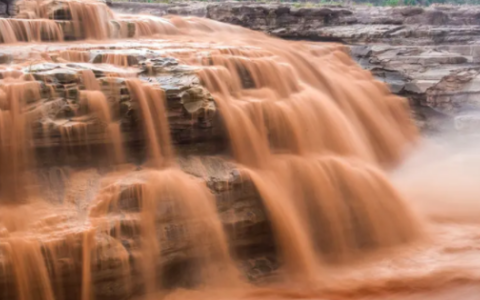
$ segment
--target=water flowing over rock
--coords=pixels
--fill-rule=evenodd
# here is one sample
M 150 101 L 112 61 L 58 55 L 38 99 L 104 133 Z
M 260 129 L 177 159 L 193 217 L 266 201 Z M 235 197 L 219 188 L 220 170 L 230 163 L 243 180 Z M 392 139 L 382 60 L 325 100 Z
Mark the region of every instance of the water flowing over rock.
M 198 3 L 193 7 L 184 7 L 175 4 L 160 6 L 150 5 L 145 8 L 137 3 L 114 3 L 112 7 L 117 11 L 150 13 L 159 16 L 167 14 L 199 15 L 215 20 L 233 24 L 268 33 L 285 39 L 338 42 L 350 45 L 352 57 L 365 68 L 372 71 L 376 78 L 387 83 L 392 92 L 409 99 L 417 124 L 426 132 L 437 132 L 445 130 L 457 130 L 463 132 L 474 132 L 478 130 L 479 111 L 477 103 L 476 76 L 479 60 L 480 23 L 478 17 L 480 10 L 477 6 L 432 6 L 427 8 L 417 7 L 385 7 L 317 5 L 313 7 L 282 4 L 237 3 L 228 2 L 219 4 L 204 4 Z M 449 88 L 447 93 L 444 86 L 448 81 Z
M 462 122 L 464 113 L 474 119 L 478 114 L 475 85 L 478 66 L 478 45 L 480 38 L 479 8 L 475 6 L 435 6 L 427 8 L 413 7 L 386 8 L 376 7 L 335 7 L 295 8 L 287 6 L 251 5 L 230 5 L 209 5 L 207 16 L 215 20 L 241 25 L 252 29 L 264 31 L 283 38 L 328 41 L 335 41 L 351 45 L 352 56 L 365 68 L 372 71 L 376 78 L 388 83 L 392 92 L 409 98 L 419 125 L 427 131 L 438 131 L 455 128 L 462 131 L 476 131 L 475 122 Z M 450 86 L 445 90 L 446 83 Z
M 0 65 L 0 288 L 0 300 L 108 299 L 198 297 L 204 292 L 242 291 L 252 296 L 268 294 L 269 284 L 290 282 L 305 294 L 345 296 L 344 278 L 352 279 L 352 292 L 364 290 L 362 295 L 397 287 L 389 272 L 370 270 L 380 278 L 370 283 L 357 280 L 355 271 L 346 276 L 341 269 L 427 240 L 424 220 L 412 209 L 385 173 L 399 165 L 418 142 L 418 133 L 411 119 L 407 100 L 391 94 L 388 87 L 352 61 L 345 47 L 335 44 L 316 44 L 273 39 L 262 33 L 197 17 L 157 17 L 114 14 L 104 3 L 93 1 L 46 1 L 20 0 L 18 19 L 0 19 L 4 63 Z M 438 275 L 424 274 L 425 264 L 418 257 L 417 272 L 422 279 Z M 403 284 L 416 287 L 414 277 Z M 265 290 L 252 285 L 266 283 Z M 429 287 L 428 282 L 417 287 Z

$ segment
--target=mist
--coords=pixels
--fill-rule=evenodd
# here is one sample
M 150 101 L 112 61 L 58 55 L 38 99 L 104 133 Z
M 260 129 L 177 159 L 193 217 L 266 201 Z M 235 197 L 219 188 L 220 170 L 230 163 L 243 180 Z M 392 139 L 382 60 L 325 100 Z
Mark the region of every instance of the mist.
M 424 139 L 416 151 L 397 169 L 391 174 L 393 183 L 404 196 L 411 206 L 421 214 L 433 220 L 441 221 L 469 223 L 480 222 L 480 139 L 454 136 L 453 134 L 444 134 L 439 139 Z

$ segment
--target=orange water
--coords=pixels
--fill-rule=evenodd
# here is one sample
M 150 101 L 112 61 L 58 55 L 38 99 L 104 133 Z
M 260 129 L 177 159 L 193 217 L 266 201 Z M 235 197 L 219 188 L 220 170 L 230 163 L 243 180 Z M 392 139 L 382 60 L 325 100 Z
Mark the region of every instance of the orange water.
M 2 274 L 6 274 L 4 299 L 98 299 L 105 269 L 124 298 L 318 299 L 475 299 L 478 272 L 475 217 L 476 184 L 460 179 L 476 177 L 465 170 L 471 160 L 458 167 L 450 154 L 439 157 L 446 165 L 415 158 L 413 150 L 422 148 L 405 99 L 391 95 L 386 86 L 355 64 L 340 45 L 281 41 L 256 32 L 200 18 L 188 18 L 115 15 L 105 5 L 92 1 L 66 1 L 61 8 L 70 13 L 74 37 L 88 41 L 42 43 L 38 40 L 62 41 L 64 32 L 59 22 L 52 21 L 51 2 L 27 0 L 20 2 L 20 19 L 1 20 L 0 32 L 5 50 L 13 55 L 14 64 L 2 66 L 0 88 L 0 258 Z M 279 267 L 266 282 L 248 282 L 239 267 L 241 259 L 233 256 L 212 194 L 202 179 L 182 172 L 170 133 L 166 93 L 154 80 L 144 81 L 134 77 L 139 68 L 128 56 L 136 50 L 148 50 L 155 58 L 169 57 L 184 65 L 212 96 L 221 118 L 230 149 L 226 159 L 235 165 L 243 182 L 253 182 L 271 226 Z M 107 93 L 92 70 L 78 69 L 81 86 L 75 116 L 58 125 L 60 146 L 73 156 L 78 151 L 86 151 L 103 161 L 107 168 L 97 169 L 88 166 L 52 169 L 42 176 L 35 174 L 43 159 L 35 153 L 36 142 L 31 133 L 37 116 L 49 113 L 41 108 L 54 97 L 53 85 L 47 102 L 29 68 L 38 63 L 90 62 L 97 50 L 112 49 L 99 62 L 106 71 L 104 82 L 123 76 L 145 140 L 145 159 L 139 166 L 130 165 L 116 105 L 121 96 Z M 188 290 L 164 286 L 170 279 L 165 267 L 178 249 L 191 266 L 179 269 L 180 275 L 188 278 Z M 144 71 L 151 79 L 165 71 L 150 63 Z M 167 241 L 171 227 L 178 231 L 174 242 Z M 92 127 L 104 128 L 101 137 L 92 135 Z M 92 150 L 99 139 L 105 145 L 100 152 Z M 456 170 L 450 177 L 439 176 L 444 170 Z M 128 31 L 133 26 L 135 39 L 114 40 L 132 36 Z

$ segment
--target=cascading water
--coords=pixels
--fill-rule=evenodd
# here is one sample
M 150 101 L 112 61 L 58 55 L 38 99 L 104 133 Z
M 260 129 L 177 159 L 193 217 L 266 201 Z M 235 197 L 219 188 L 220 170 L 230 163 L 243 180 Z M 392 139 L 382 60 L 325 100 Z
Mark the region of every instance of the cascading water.
M 419 139 L 404 99 L 391 95 L 386 86 L 374 80 L 371 74 L 353 63 L 341 46 L 282 41 L 237 27 L 197 18 L 157 18 L 149 16 L 115 15 L 106 5 L 93 1 L 44 1 L 24 0 L 19 2 L 19 19 L 0 20 L 0 36 L 3 43 L 55 41 L 74 39 L 98 40 L 81 43 L 42 43 L 4 46 L 11 50 L 13 63 L 2 67 L 0 86 L 0 292 L 1 300 L 147 298 L 242 298 L 377 299 L 378 293 L 431 288 L 444 269 L 430 274 L 402 266 L 402 257 L 393 267 L 385 266 L 385 254 L 428 244 L 431 224 L 413 209 L 391 182 L 386 173 L 402 163 Z M 225 225 L 236 215 L 224 216 L 225 207 L 232 204 L 238 214 L 247 209 L 230 194 L 220 195 L 224 189 L 252 184 L 260 203 L 254 204 L 268 219 L 265 231 L 274 241 L 268 248 L 278 265 L 271 273 L 273 283 L 261 288 L 246 281 L 242 267 L 247 260 L 235 251 L 230 234 L 241 229 Z M 196 144 L 200 139 L 192 128 L 213 135 L 212 123 L 221 124 L 220 141 L 229 141 L 218 157 L 236 168 L 225 187 L 215 185 L 219 180 L 204 167 L 196 178 L 181 161 L 208 161 L 207 157 L 185 158 L 181 149 L 186 140 Z M 421 267 L 426 265 L 422 255 L 415 256 Z M 380 256 L 379 262 L 360 266 Z M 38 130 L 43 132 L 42 139 L 35 138 Z M 107 40 L 132 37 L 137 40 Z

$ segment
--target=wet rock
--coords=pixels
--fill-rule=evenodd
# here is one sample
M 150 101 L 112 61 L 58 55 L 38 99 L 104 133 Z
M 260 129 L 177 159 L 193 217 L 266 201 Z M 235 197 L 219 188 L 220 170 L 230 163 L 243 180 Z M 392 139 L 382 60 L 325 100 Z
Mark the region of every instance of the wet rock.
M 209 92 L 201 86 L 195 68 L 179 64 L 174 58 L 153 58 L 159 54 L 144 50 L 134 50 L 130 51 L 112 50 L 116 53 L 135 59 L 137 67 L 120 67 L 107 64 L 77 63 L 45 63 L 32 65 L 23 69 L 22 72 L 32 74 L 41 84 L 41 99 L 26 100 L 35 103 L 31 108 L 30 117 L 32 121 L 35 144 L 42 147 L 61 145 L 65 129 L 73 132 L 68 139 L 71 145 L 84 145 L 88 136 L 88 144 L 108 144 L 106 132 L 107 126 L 98 120 L 95 114 L 81 108 L 81 95 L 85 88 L 81 71 L 90 69 L 97 79 L 112 108 L 113 121 L 119 122 L 125 143 L 131 147 L 132 155 L 138 153 L 137 159 L 141 159 L 145 142 L 137 103 L 130 97 L 125 78 L 110 77 L 119 75 L 126 78 L 134 76 L 159 87 L 165 91 L 167 113 L 173 142 L 188 152 L 192 145 L 192 151 L 199 151 L 199 144 L 208 153 L 215 153 L 224 147 L 222 129 L 214 101 Z M 84 152 L 80 147 L 75 155 L 77 161 L 89 161 L 94 153 L 90 151 Z M 60 156 L 58 152 L 53 162 L 57 163 L 71 159 L 71 154 Z M 94 55 L 106 55 L 109 50 L 96 50 Z M 48 164 L 49 159 L 42 159 L 43 163 Z
M 242 258 L 242 269 L 250 279 L 259 282 L 265 279 L 279 266 L 274 253 L 271 229 L 259 196 L 254 186 L 247 176 L 241 176 L 235 166 L 218 157 L 199 157 L 179 158 L 178 163 L 184 171 L 209 187 L 215 198 L 217 209 L 232 250 L 237 258 Z M 118 189 L 113 192 L 119 195 L 118 203 L 111 205 L 107 214 L 98 215 L 91 220 L 96 223 L 97 231 L 92 234 L 91 253 L 95 258 L 94 263 L 90 265 L 92 277 L 92 291 L 97 299 L 105 299 L 128 298 L 143 288 L 142 266 L 141 222 L 139 193 L 135 193 L 135 189 L 145 183 L 142 170 L 135 172 L 131 172 L 117 180 Z M 38 227 L 48 233 L 50 238 L 40 239 L 37 249 L 43 249 L 45 265 L 52 269 L 50 273 L 53 291 L 57 298 L 80 299 L 82 286 L 82 273 L 84 269 L 84 241 L 88 236 L 87 231 L 89 227 L 80 227 L 67 215 L 61 216 L 52 211 L 51 220 L 41 220 Z M 159 201 L 155 216 L 156 235 L 161 246 L 161 254 L 157 260 L 156 271 L 166 277 L 178 273 L 179 267 L 184 271 L 195 257 L 191 250 L 193 241 L 185 237 L 186 220 L 171 221 L 173 214 L 177 213 L 173 202 Z M 52 170 L 65 185 L 60 202 L 67 201 L 78 208 L 80 214 L 86 214 L 96 199 L 91 197 L 99 191 L 101 176 L 95 171 L 84 171 L 84 175 L 88 175 L 88 180 L 78 181 L 75 187 L 67 184 L 71 176 L 83 178 L 81 174 L 64 170 L 45 169 L 45 173 L 51 178 L 45 182 L 52 183 Z M 16 299 L 16 290 L 11 262 L 4 247 L 0 244 L 0 282 L 2 286 L 2 299 Z M 166 281 L 175 287 L 188 278 L 190 272 L 180 272 L 183 277 L 178 280 Z M 45 190 L 58 191 L 58 186 L 43 185 Z
M 74 70 L 69 69 L 65 68 L 57 67 L 49 70 L 31 71 L 36 80 L 42 81 L 46 83 L 74 84 L 79 82 L 79 78 L 78 73 Z
M 108 64 L 102 64 L 80 63 L 67 63 L 66 66 L 73 69 L 77 71 L 84 70 L 90 70 L 94 73 L 96 78 L 109 77 L 112 75 L 118 74 L 121 77 L 128 77 L 137 76 L 144 72 L 144 68 L 134 68 L 136 67 L 123 68 Z
M 249 177 L 243 174 L 235 166 L 220 158 L 211 156 L 200 158 L 196 157 L 184 158 L 179 160 L 180 165 L 184 171 L 195 176 L 202 178 L 215 196 L 218 211 L 228 237 L 229 241 L 237 255 L 244 257 L 252 257 L 252 255 L 265 254 L 271 251 L 274 244 L 272 239 L 271 230 L 263 205 L 254 184 L 250 181 Z

